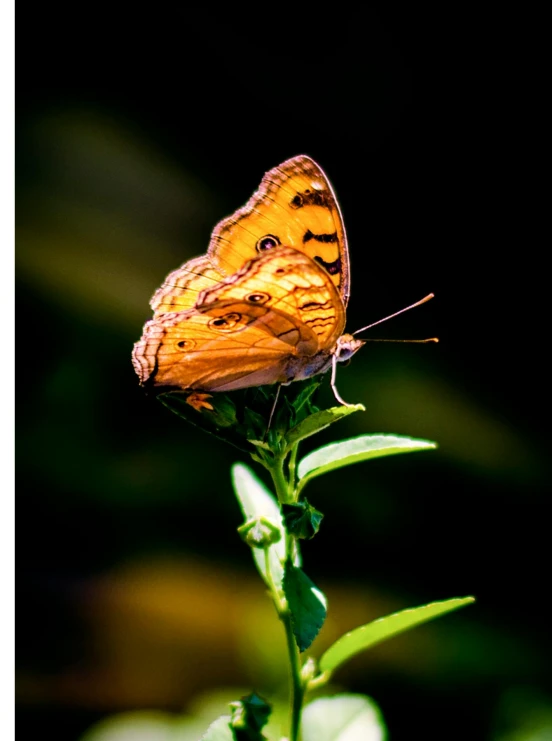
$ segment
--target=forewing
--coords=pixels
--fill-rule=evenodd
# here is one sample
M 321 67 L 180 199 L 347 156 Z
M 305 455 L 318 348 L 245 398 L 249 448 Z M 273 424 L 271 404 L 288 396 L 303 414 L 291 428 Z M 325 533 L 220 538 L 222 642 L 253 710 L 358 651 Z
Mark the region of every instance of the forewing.
M 288 160 L 266 173 L 258 189 L 245 206 L 218 224 L 212 234 L 208 254 L 214 266 L 227 276 L 231 276 L 243 267 L 246 261 L 280 245 L 291 247 L 307 255 L 327 271 L 345 307 L 349 297 L 349 259 L 346 235 L 339 206 L 329 181 L 322 169 L 309 157 L 302 155 Z

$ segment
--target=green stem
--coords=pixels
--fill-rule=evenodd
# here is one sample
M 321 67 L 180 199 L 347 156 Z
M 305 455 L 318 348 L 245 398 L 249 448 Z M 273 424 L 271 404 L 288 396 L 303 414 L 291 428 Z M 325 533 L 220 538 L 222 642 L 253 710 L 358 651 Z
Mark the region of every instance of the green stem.
M 291 615 L 288 610 L 287 614 L 280 616 L 283 622 L 285 627 L 289 658 L 290 662 L 291 679 L 290 706 L 291 713 L 290 732 L 290 741 L 298 741 L 300 737 L 300 730 L 301 714 L 304 690 L 301 679 L 301 668 L 298 648 L 294 637 L 291 621 Z
M 291 613 L 288 609 L 282 617 L 285 626 L 291 674 L 290 697 L 290 708 L 291 712 L 290 731 L 290 741 L 298 741 L 300 737 L 300 730 L 301 716 L 304 694 L 304 688 L 302 680 L 300 655 L 293 631 Z M 289 563 L 293 563 L 294 559 L 294 553 L 297 545 L 296 538 L 292 535 L 286 532 L 286 558 Z
M 294 636 L 290 612 L 286 602 L 284 610 L 281 601 L 273 584 L 272 587 L 273 597 L 278 614 L 283 623 L 285 628 L 291 676 L 290 687 L 290 709 L 291 713 L 290 726 L 290 741 L 300 741 L 300 728 L 304 689 L 301 674 L 301 664 L 299 650 Z M 294 501 L 294 467 L 297 445 L 292 452 L 293 467 L 290 471 L 290 481 L 287 480 L 284 471 L 284 456 L 275 457 L 272 465 L 267 465 L 273 481 L 280 504 Z M 293 556 L 296 546 L 295 538 L 286 531 L 286 560 L 293 562 Z
M 289 485 L 284 473 L 284 462 L 283 458 L 279 457 L 274 459 L 274 465 L 269 468 L 275 487 L 277 496 L 280 504 L 289 502 L 290 498 Z
M 291 614 L 285 600 L 281 598 L 272 578 L 268 563 L 269 555 L 268 548 L 265 548 L 265 562 L 268 584 L 279 618 L 283 622 L 285 629 L 290 665 L 291 678 L 290 683 L 290 709 L 291 713 L 290 728 L 290 741 L 299 741 L 301 713 L 303 700 L 304 689 L 301 677 L 301 666 L 298 648 L 294 637 L 291 620 Z M 292 536 L 287 536 L 289 540 Z

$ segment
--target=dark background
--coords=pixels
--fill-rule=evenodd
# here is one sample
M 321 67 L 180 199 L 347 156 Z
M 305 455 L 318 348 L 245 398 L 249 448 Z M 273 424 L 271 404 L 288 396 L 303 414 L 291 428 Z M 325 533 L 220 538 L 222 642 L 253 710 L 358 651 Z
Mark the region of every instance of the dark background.
M 439 441 L 439 451 L 368 463 L 319 479 L 308 498 L 327 515 L 319 536 L 304 549 L 306 571 L 330 596 L 330 616 L 313 656 L 342 632 L 388 612 L 437 599 L 475 594 L 478 603 L 354 659 L 336 678 L 343 689 L 370 694 L 381 707 L 392 739 L 523 741 L 552 727 L 550 688 L 548 481 L 546 275 L 541 121 L 544 104 L 542 19 L 480 11 L 428 13 L 387 6 L 356 10 L 320 6 L 191 11 L 172 3 L 148 7 L 80 6 L 72 11 L 20 6 L 17 61 L 17 315 L 18 319 L 17 680 L 19 738 L 34 738 L 45 729 L 59 741 L 75 741 L 94 723 L 119 712 L 147 709 L 191 715 L 221 687 L 234 697 L 254 686 L 272 698 L 285 689 L 279 629 L 235 529 L 241 520 L 228 477 L 236 452 L 182 422 L 139 388 L 129 353 L 150 313 L 148 300 L 168 272 L 206 249 L 213 225 L 248 200 L 265 171 L 293 155 L 308 153 L 327 171 L 340 201 L 349 237 L 353 277 L 347 327 L 352 331 L 434 291 L 436 300 L 374 331 L 372 337 L 440 337 L 440 345 L 367 345 L 337 377 L 341 395 L 368 407 L 317 439 L 317 443 L 369 432 L 395 432 Z

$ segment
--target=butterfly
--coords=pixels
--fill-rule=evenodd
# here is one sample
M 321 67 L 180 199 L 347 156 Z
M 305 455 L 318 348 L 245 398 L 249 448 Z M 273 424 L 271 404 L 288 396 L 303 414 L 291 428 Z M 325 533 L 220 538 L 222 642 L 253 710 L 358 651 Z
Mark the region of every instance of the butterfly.
M 150 301 L 154 317 L 145 323 L 141 339 L 133 346 L 133 364 L 142 384 L 205 392 L 223 392 L 267 384 L 286 384 L 332 370 L 331 384 L 336 400 L 347 406 L 336 390 L 335 379 L 337 363 L 346 361 L 365 343 L 344 332 L 350 286 L 349 256 L 345 230 L 339 206 L 329 181 L 322 169 L 308 156 L 300 155 L 286 161 L 265 174 L 258 189 L 246 204 L 216 226 L 212 234 L 207 254 L 190 260 L 169 275 Z

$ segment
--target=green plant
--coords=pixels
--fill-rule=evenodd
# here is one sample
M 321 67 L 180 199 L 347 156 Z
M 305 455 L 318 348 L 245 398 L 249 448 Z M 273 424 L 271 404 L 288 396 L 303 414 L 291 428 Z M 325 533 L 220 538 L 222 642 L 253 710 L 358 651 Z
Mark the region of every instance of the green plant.
M 455 598 L 404 610 L 381 618 L 345 634 L 317 659 L 302 657 L 315 639 L 326 617 L 326 598 L 302 568 L 300 541 L 312 539 L 318 531 L 323 515 L 308 502 L 304 492 L 311 480 L 327 472 L 359 462 L 400 453 L 434 449 L 437 444 L 424 440 L 385 434 L 364 435 L 323 446 L 299 460 L 298 451 L 300 442 L 349 415 L 365 408 L 361 405 L 342 406 L 320 409 L 314 405 L 313 397 L 321 378 L 282 387 L 273 416 L 274 387 L 259 387 L 232 394 L 191 395 L 181 392 L 163 393 L 159 398 L 172 411 L 246 453 L 270 474 L 275 494 L 271 493 L 247 465 L 235 464 L 232 471 L 233 487 L 245 519 L 238 532 L 249 547 L 286 633 L 290 675 L 289 741 L 338 741 L 354 730 L 356 739 L 382 739 L 385 732 L 382 719 L 369 698 L 358 695 L 339 695 L 306 702 L 310 693 L 323 687 L 345 661 L 380 642 L 422 623 L 473 602 L 473 597 Z M 232 705 L 232 714 L 222 716 L 211 725 L 203 737 L 204 741 L 261 741 L 271 705 L 253 693 Z

